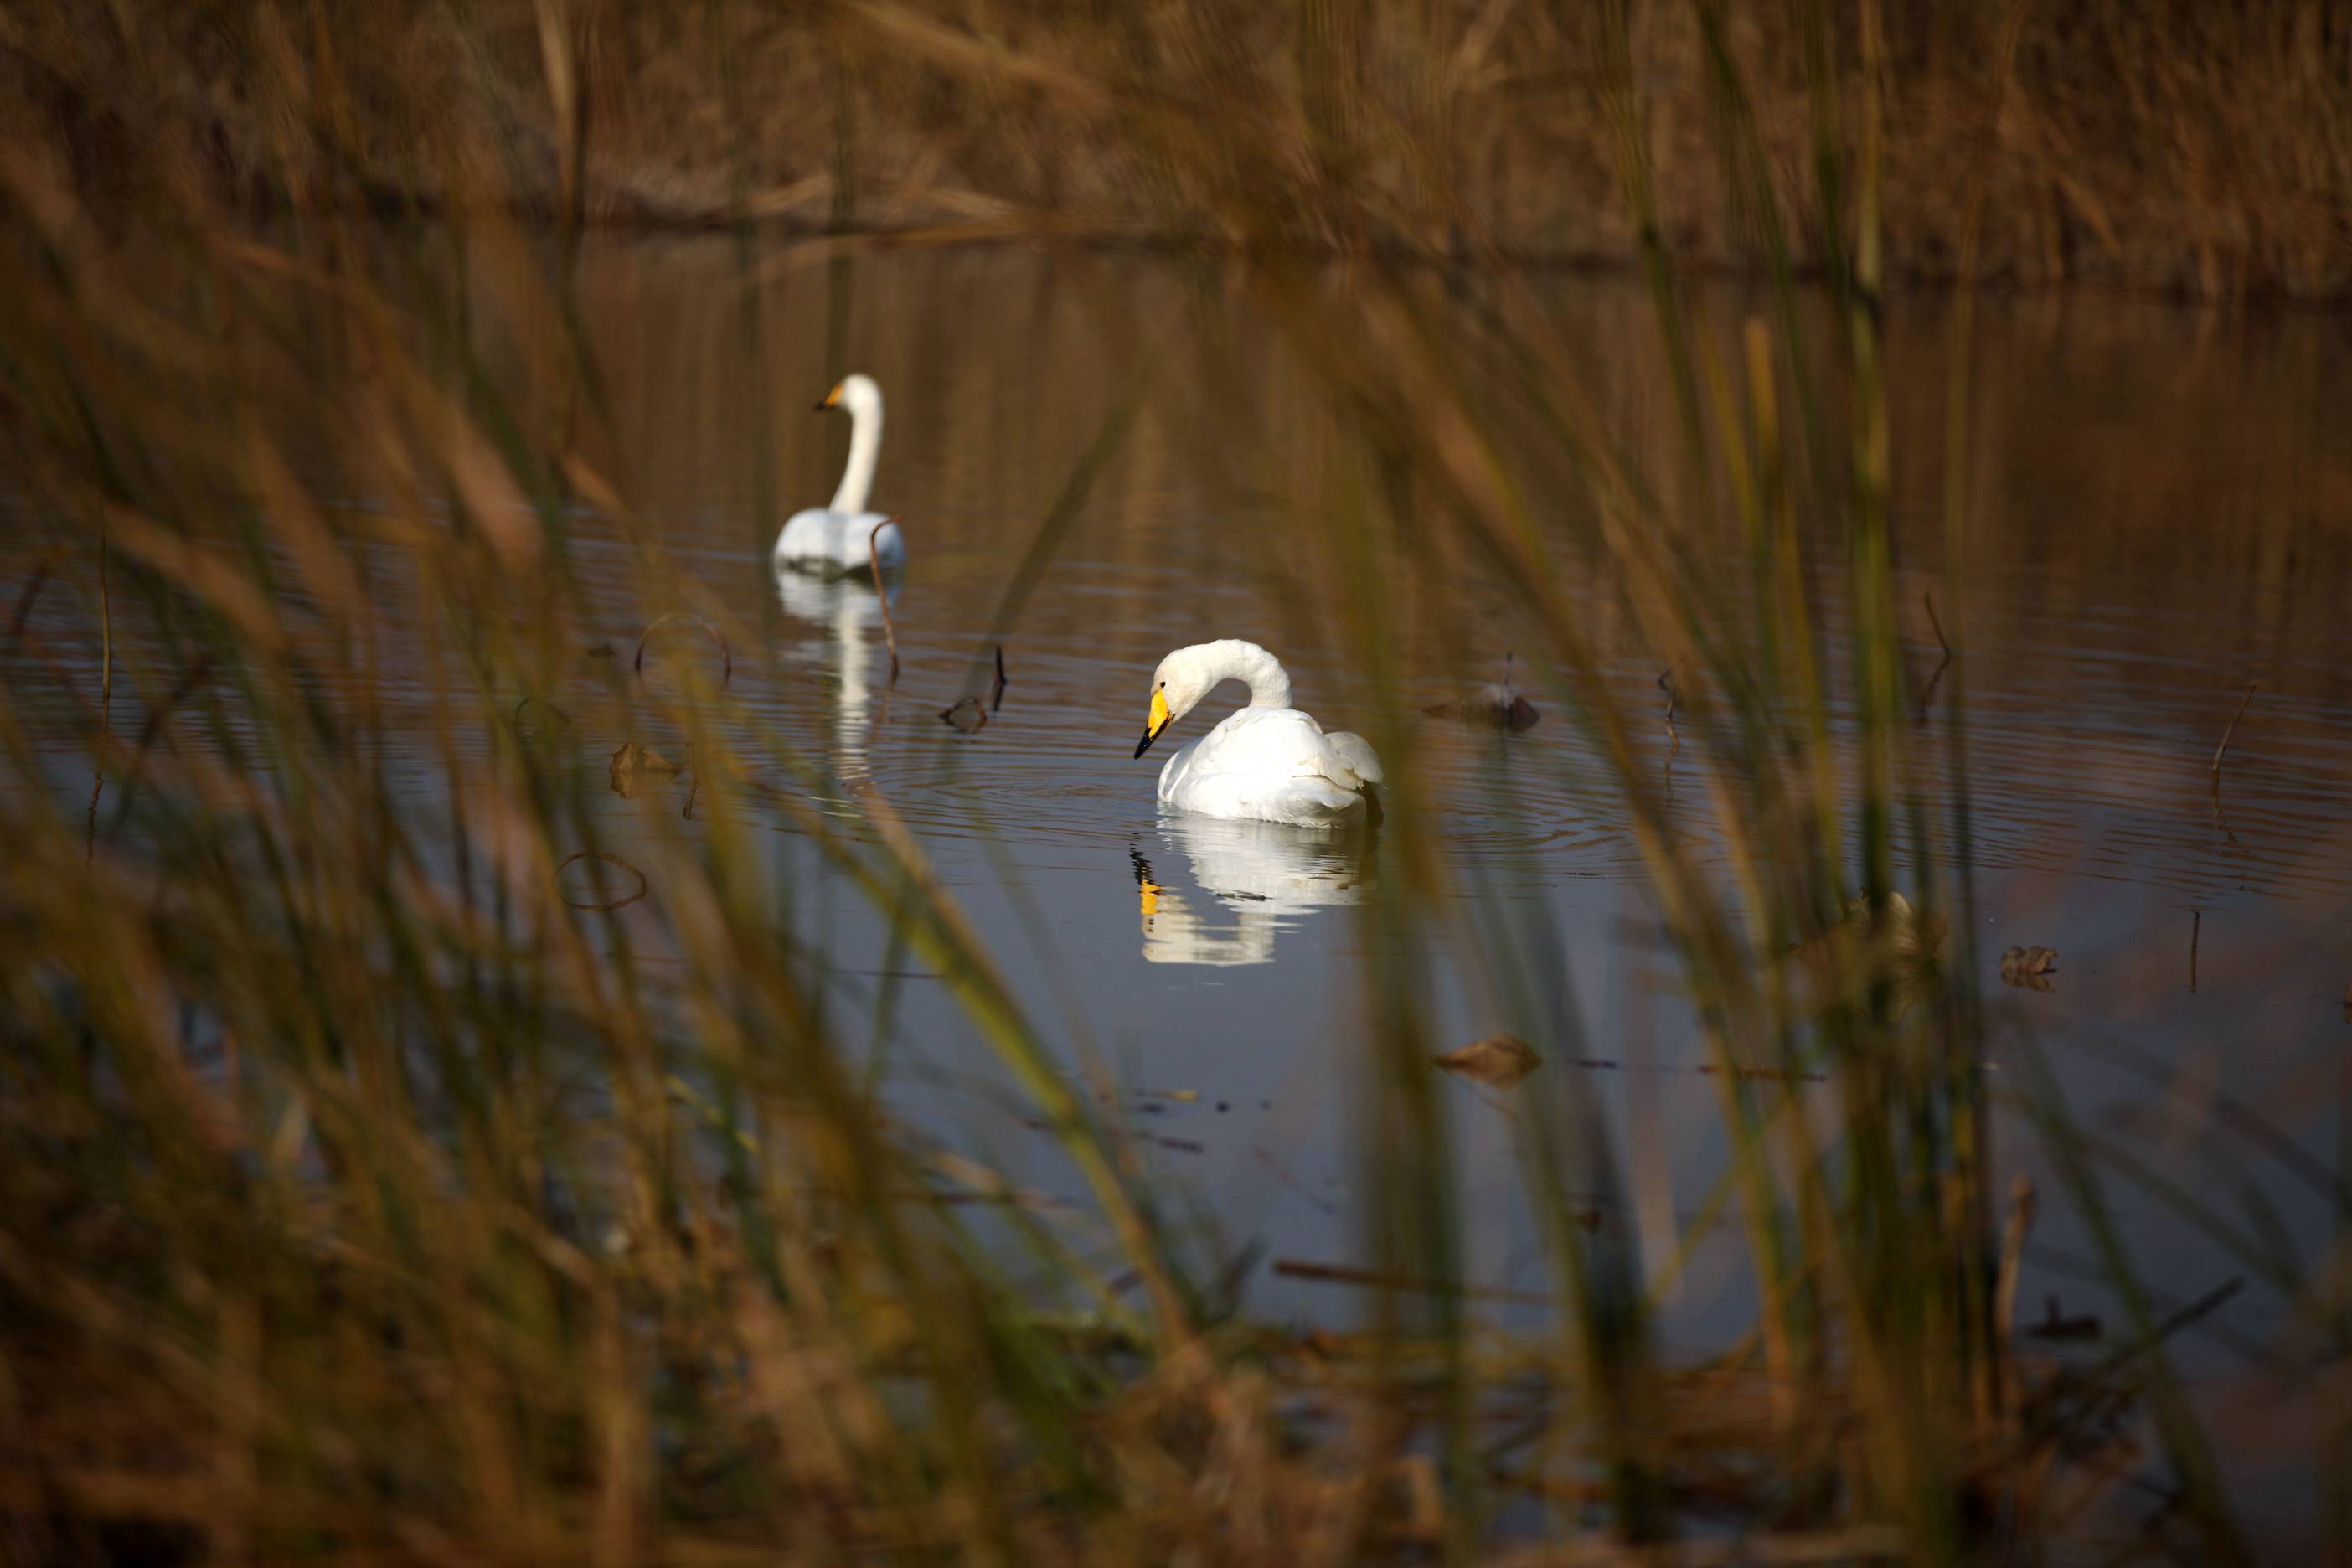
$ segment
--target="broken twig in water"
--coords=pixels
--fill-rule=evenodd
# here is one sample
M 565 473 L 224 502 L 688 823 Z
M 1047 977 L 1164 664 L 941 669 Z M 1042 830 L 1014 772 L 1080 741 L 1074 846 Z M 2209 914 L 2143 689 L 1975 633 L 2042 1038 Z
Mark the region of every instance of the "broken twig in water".
M 876 541 L 879 531 L 877 527 L 868 536 L 869 560 L 877 599 L 880 605 L 882 618 L 890 661 L 890 684 L 894 686 L 899 675 L 899 658 L 896 643 L 895 627 Z M 899 515 L 895 515 L 887 521 L 890 526 L 899 522 Z
M 2210 770 L 2217 794 L 2223 760 L 2237 725 L 2246 710 L 2258 687 L 2259 682 L 2250 682 L 2239 706 L 2229 724 L 2214 754 Z
M 1942 651 L 1942 656 L 1920 697 L 1917 721 L 1924 723 L 1928 707 L 1942 676 L 1952 662 L 1953 651 L 1945 635 L 1933 604 L 1932 594 L 1923 590 L 1923 599 L 1929 620 Z
M 104 512 L 99 516 L 98 557 L 101 647 L 100 726 L 93 784 L 88 810 L 85 848 L 86 864 L 94 860 L 98 804 L 105 784 L 104 760 L 111 741 L 110 724 L 112 665 L 111 616 L 109 563 L 110 551 Z
M 994 646 L 994 672 L 989 704 L 990 711 L 993 713 L 1001 709 L 1002 697 L 1007 684 L 1002 645 Z
M 2197 989 L 2197 967 L 2199 942 L 2201 931 L 2201 910 L 2192 909 L 2192 935 L 2189 959 L 2189 991 L 2193 994 Z
M 646 895 L 649 884 L 644 873 L 625 860 L 609 852 L 577 852 L 566 858 L 556 868 L 556 876 L 559 879 L 559 895 L 570 908 L 593 912 L 610 912 L 644 899 Z M 590 859 L 601 860 L 619 867 L 637 879 L 637 889 L 623 899 L 607 902 L 583 902 L 572 900 L 560 889 L 560 879 L 563 871 L 572 863 Z
M 1297 1258 L 1282 1258 L 1272 1260 L 1271 1272 L 1288 1278 L 1479 1300 L 1529 1305 L 1556 1305 L 1557 1299 L 1547 1294 L 1425 1280 L 1402 1275 Z M 1598 1227 L 1597 1210 L 1570 1216 L 1583 1222 L 1588 1229 Z
M 1662 671 L 1656 684 L 1668 699 L 1664 720 L 1670 736 L 1670 751 L 1664 764 L 1665 778 L 1670 785 L 1672 766 L 1679 750 L 1679 736 L 1675 722 L 1678 699 L 1670 670 Z
M 646 645 L 653 633 L 669 622 L 680 620 L 688 621 L 700 627 L 718 646 L 722 657 L 722 687 L 731 682 L 731 649 L 725 636 L 708 620 L 690 612 L 680 611 L 665 614 L 649 624 L 641 634 L 635 650 L 633 669 L 641 675 Z
M 572 722 L 571 715 L 558 706 L 527 693 L 518 702 L 513 712 L 512 722 L 517 732 L 520 734 L 524 711 L 535 700 L 556 720 L 560 729 L 568 729 Z
M 2048 1294 L 2045 1298 L 2045 1311 L 2042 1320 L 2019 1331 L 2025 1336 L 2050 1341 L 2097 1338 L 2102 1331 L 2101 1319 L 2095 1314 L 2063 1315 L 2057 1296 Z

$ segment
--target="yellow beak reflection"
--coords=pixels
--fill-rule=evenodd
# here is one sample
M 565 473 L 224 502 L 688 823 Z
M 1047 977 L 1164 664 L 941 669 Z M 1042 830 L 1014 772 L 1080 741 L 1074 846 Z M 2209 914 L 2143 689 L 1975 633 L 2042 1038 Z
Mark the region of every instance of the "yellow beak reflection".
M 1133 753 L 1139 759 L 1172 721 L 1163 692 L 1156 688 L 1152 695 L 1145 731 Z

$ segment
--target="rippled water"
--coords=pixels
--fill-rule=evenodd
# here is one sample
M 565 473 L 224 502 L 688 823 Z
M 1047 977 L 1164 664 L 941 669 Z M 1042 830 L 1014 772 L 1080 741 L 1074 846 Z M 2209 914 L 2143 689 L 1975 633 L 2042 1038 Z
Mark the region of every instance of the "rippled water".
M 731 240 L 668 239 L 592 247 L 582 271 L 586 314 L 619 422 L 605 464 L 681 563 L 766 644 L 740 651 L 730 692 L 751 725 L 880 793 L 908 821 L 1039 1019 L 1139 1089 L 1149 1156 L 1226 1229 L 1278 1257 L 1344 1263 L 1360 1253 L 1352 1123 L 1365 1022 L 1359 961 L 1423 964 L 1434 1037 L 1465 1040 L 1510 1020 L 1456 961 L 1494 908 L 1538 912 L 1559 941 L 1531 963 L 1573 1001 L 1582 1037 L 1556 1042 L 1559 1069 L 1593 1073 L 1618 1123 L 1654 1275 L 1722 1170 L 1716 1107 L 1603 773 L 1538 667 L 1519 672 L 1544 721 L 1507 737 L 1421 712 L 1494 676 L 1516 637 L 1496 585 L 1475 572 L 1415 585 L 1394 628 L 1412 713 L 1377 712 L 1372 680 L 1338 663 L 1297 585 L 1332 567 L 1280 521 L 1329 453 L 1276 349 L 1214 277 L 1139 258 L 1004 251 L 876 256 L 827 268 L 773 258 L 748 310 Z M 2329 1236 L 2329 1196 L 2256 1148 L 2250 1116 L 2334 1168 L 2352 962 L 2352 328 L 2342 317 L 2228 315 L 2093 296 L 1979 303 L 1964 667 L 1968 746 L 1932 782 L 1969 788 L 1979 949 L 2046 942 L 2063 954 L 2053 990 L 2005 990 L 1988 967 L 1999 1038 L 2030 1028 L 2049 1048 L 2084 1121 L 2234 1214 L 2265 1205 L 2308 1256 Z M 1443 816 L 1447 893 L 1419 930 L 1376 941 L 1357 912 L 1395 848 L 1265 826 L 1162 817 L 1152 796 L 1160 755 L 1132 759 L 1150 668 L 1171 647 L 1230 635 L 1267 643 L 1319 720 L 1412 745 Z M 953 1005 L 790 825 L 751 796 L 731 800 L 847 1000 L 895 999 L 894 1060 L 919 1112 L 1048 1184 L 1059 1167 L 1007 1103 Z M 889 399 L 875 505 L 905 515 L 911 565 L 891 605 L 902 668 L 893 683 L 873 590 L 770 574 L 766 550 L 782 513 L 831 494 L 846 433 L 807 405 L 849 369 L 873 374 Z M 1888 347 L 1909 658 L 1921 683 L 1939 658 L 1924 596 L 1957 614 L 1942 572 L 1945 306 L 1930 297 L 1893 306 Z M 1671 440 L 1672 416 L 1641 293 L 1630 283 L 1566 277 L 1538 285 L 1595 355 L 1607 415 L 1636 448 Z M 1448 1085 L 1465 1165 L 1473 1277 L 1486 1287 L 1541 1289 L 1507 1110 L 1475 1087 Z M 1110 408 L 1141 384 L 1139 411 L 1002 639 L 1009 680 L 1001 709 L 969 734 L 940 718 L 959 696 L 986 693 L 992 629 L 1037 531 Z M 573 542 L 601 637 L 625 657 L 656 603 L 617 521 L 583 512 Z M 2189 1352 L 2230 1401 L 2273 1398 L 2293 1371 L 2251 1353 L 2285 1310 L 2256 1286 Z M 2204 1236 L 2122 1188 L 2140 1264 L 2174 1300 L 2242 1272 Z M 1668 1334 L 1710 1343 L 1746 1311 L 1738 1246 L 1703 1249 L 1669 1297 Z M 2084 1280 L 2086 1247 L 2060 1215 L 2038 1232 L 2024 1310 L 2113 1310 Z M 699 833 L 683 777 L 606 799 L 613 839 Z M 1576 588 L 1630 703 L 1662 703 L 1606 579 Z M 1350 1310 L 1343 1289 L 1270 1275 L 1258 1289 L 1266 1310 L 1324 1317 Z M 561 737 L 593 770 L 625 740 L 674 749 L 676 737 L 587 732 Z M 2260 682 L 2215 793 L 2208 763 L 2247 683 Z M 2292 1421 L 2239 1458 L 2255 1471 L 2297 1462 Z M 2022 1127 L 2001 1142 L 2004 1170 L 2047 1173 Z M 409 787 L 432 796 L 435 751 L 422 734 Z M 1687 780 L 1677 809 L 1702 844 L 1707 828 Z M 1706 301 L 1727 322 L 1754 302 L 1727 289 Z M 684 637 L 654 658 L 707 657 Z M 1205 732 L 1212 703 L 1174 737 Z

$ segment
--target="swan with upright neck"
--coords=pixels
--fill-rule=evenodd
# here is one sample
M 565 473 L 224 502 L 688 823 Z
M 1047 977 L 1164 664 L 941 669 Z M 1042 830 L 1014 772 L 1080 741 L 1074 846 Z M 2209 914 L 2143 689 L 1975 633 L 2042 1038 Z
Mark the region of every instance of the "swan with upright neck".
M 1139 758 L 1169 729 L 1226 679 L 1239 679 L 1250 688 L 1250 703 L 1170 758 L 1160 777 L 1157 797 L 1165 807 L 1220 817 L 1256 819 L 1307 826 L 1331 826 L 1363 821 L 1376 805 L 1374 789 L 1383 779 L 1370 745 L 1355 734 L 1325 731 L 1312 717 L 1291 707 L 1290 679 L 1273 655 L 1252 642 L 1228 638 L 1178 649 L 1166 657 L 1154 672 L 1146 728 L 1134 753 Z
M 866 510 L 882 438 L 883 400 L 877 384 L 867 375 L 853 374 L 835 385 L 817 405 L 818 411 L 845 410 L 853 422 L 849 454 L 840 485 L 827 508 L 803 510 L 787 520 L 773 552 L 775 566 L 832 577 L 898 569 L 904 563 L 904 540 L 895 517 Z

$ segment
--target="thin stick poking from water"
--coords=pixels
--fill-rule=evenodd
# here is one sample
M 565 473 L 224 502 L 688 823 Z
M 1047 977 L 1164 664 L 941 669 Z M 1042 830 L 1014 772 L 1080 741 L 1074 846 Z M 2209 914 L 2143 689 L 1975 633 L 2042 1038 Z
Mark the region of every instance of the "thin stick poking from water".
M 876 542 L 879 531 L 878 527 L 868 533 L 869 559 L 881 611 L 890 660 L 890 684 L 894 687 L 899 674 L 899 659 L 896 642 L 894 624 Z M 899 521 L 898 515 L 889 519 L 889 524 L 894 525 Z
M 1007 684 L 1002 645 L 998 643 L 994 648 L 994 674 L 990 700 L 990 710 L 992 713 L 1000 710 L 1002 697 Z
M 2250 682 L 2239 707 L 2227 727 L 2211 762 L 2210 771 L 2217 792 L 2223 760 L 2238 722 L 2243 716 L 2258 686 L 2259 682 Z
M 616 900 L 598 902 L 585 902 L 573 900 L 558 889 L 565 903 L 573 909 L 593 912 L 610 912 L 644 899 L 648 891 L 648 881 L 642 870 L 617 856 L 607 851 L 574 852 L 556 867 L 556 876 L 560 879 L 562 871 L 573 863 L 583 860 L 601 860 L 619 867 L 635 878 L 637 884 L 635 891 Z
M 100 727 L 86 833 L 86 864 L 94 860 L 98 805 L 105 780 L 104 759 L 110 739 L 111 646 L 110 587 L 109 565 L 110 552 L 104 515 L 99 519 L 98 562 L 100 601 L 101 661 Z
M 2201 910 L 2192 910 L 2192 936 L 2189 962 L 2189 991 L 2193 994 L 2197 989 L 2197 965 L 2199 943 L 2201 929 Z
M 642 632 L 635 649 L 633 669 L 641 674 L 646 647 L 654 632 L 671 621 L 687 620 L 699 626 L 718 646 L 722 657 L 722 688 L 731 682 L 731 648 L 723 633 L 708 620 L 690 612 L 678 611 L 666 614 L 655 619 Z
M 1931 676 L 1920 698 L 1917 721 L 1924 723 L 1928 707 L 1942 676 L 1952 662 L 1953 651 L 1943 631 L 1932 600 L 1932 592 L 1923 591 L 1923 598 L 1927 615 L 1942 651 L 1942 657 Z
M 1675 722 L 1678 699 L 1670 670 L 1662 672 L 1656 683 L 1668 699 L 1664 720 L 1670 737 L 1670 752 L 1664 764 L 1665 784 L 1670 787 L 1673 763 L 1679 751 L 1679 736 Z

